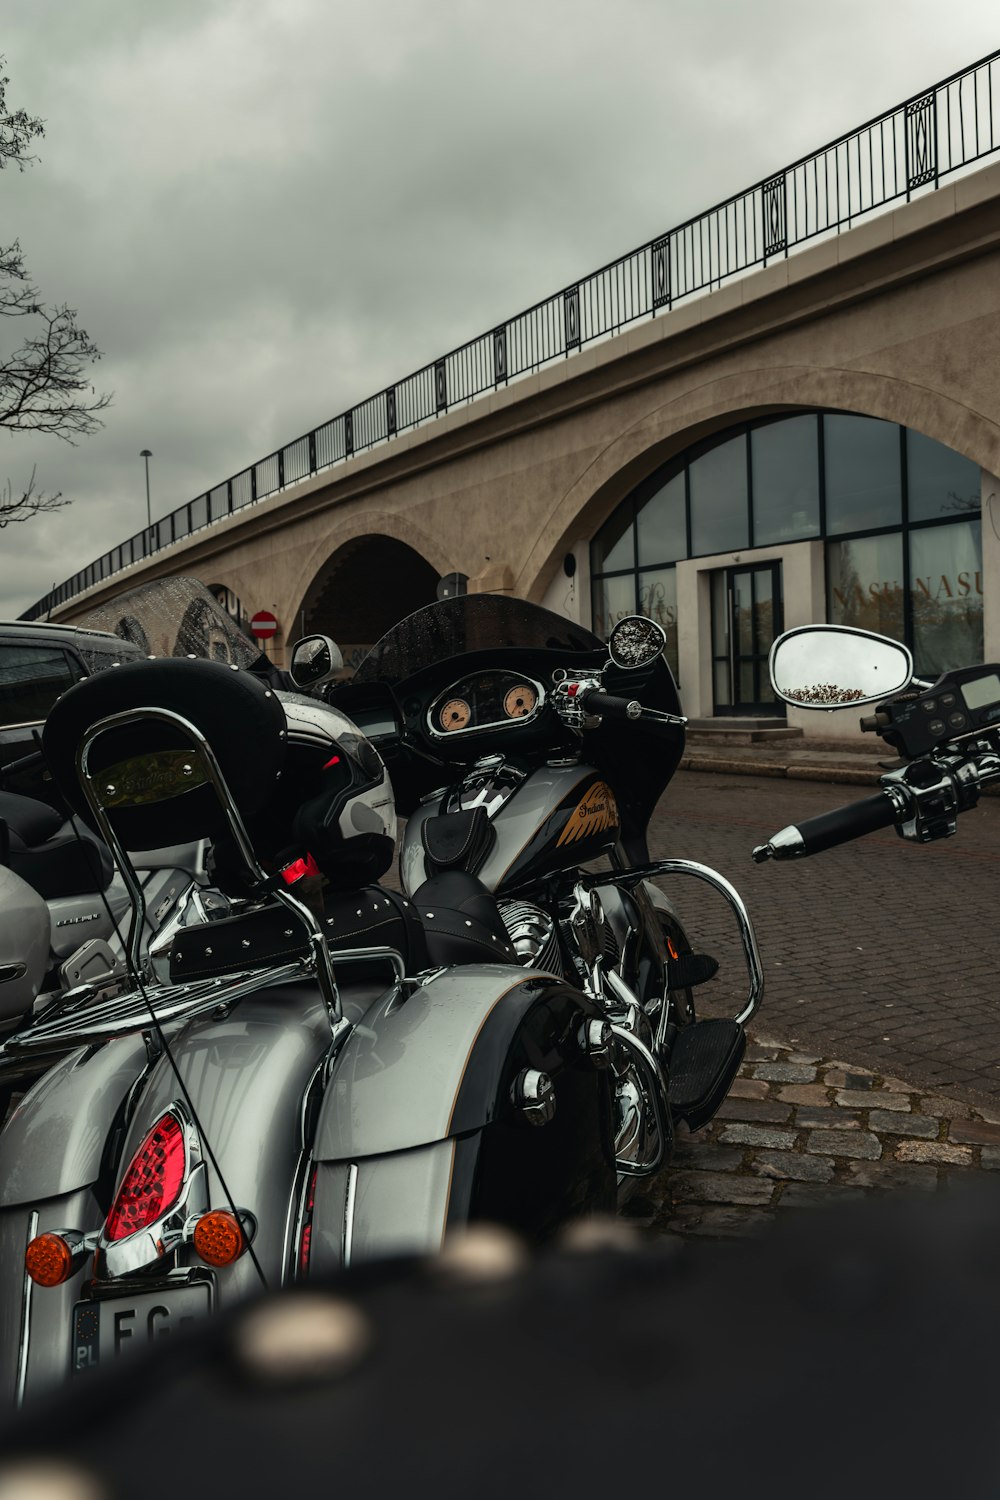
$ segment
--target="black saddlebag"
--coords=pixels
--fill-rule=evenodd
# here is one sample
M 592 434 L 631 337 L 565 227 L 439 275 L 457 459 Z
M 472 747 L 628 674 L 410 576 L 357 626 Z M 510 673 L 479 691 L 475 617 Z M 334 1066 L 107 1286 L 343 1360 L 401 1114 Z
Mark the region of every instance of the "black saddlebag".
M 174 941 L 170 955 L 171 982 L 181 982 L 287 963 L 308 956 L 309 946 L 305 928 L 286 907 L 275 905 L 183 930 Z M 322 927 L 336 968 L 338 950 L 365 948 L 387 948 L 399 953 L 408 974 L 418 972 L 429 965 L 417 909 L 397 892 L 374 886 L 353 892 L 325 893 Z M 366 978 L 365 969 L 384 971 L 384 960 L 350 962 L 351 978 Z

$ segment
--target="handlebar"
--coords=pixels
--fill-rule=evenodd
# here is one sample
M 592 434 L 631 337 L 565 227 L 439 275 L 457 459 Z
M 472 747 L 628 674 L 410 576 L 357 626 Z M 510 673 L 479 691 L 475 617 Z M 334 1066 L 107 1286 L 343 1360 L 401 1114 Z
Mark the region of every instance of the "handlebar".
M 886 791 L 881 791 L 869 797 L 805 820 L 797 825 L 790 825 L 775 835 L 766 843 L 753 849 L 752 857 L 757 864 L 770 859 L 782 860 L 816 854 L 874 831 L 892 826 L 897 818 L 897 806 Z
M 591 689 L 580 694 L 579 699 L 586 713 L 603 717 L 623 719 L 633 721 L 639 719 L 643 711 L 641 703 L 636 700 L 629 700 L 610 694 L 598 689 Z

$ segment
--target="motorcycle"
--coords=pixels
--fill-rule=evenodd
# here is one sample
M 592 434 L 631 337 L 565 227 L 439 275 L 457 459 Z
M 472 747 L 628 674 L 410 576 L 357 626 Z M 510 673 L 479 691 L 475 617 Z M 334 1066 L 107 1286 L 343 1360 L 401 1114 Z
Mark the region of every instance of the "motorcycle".
M 743 1053 L 743 1023 L 761 996 L 760 968 L 748 916 L 722 877 L 683 861 L 644 861 L 644 814 L 679 760 L 684 727 L 656 628 L 639 619 L 619 625 L 612 649 L 533 605 L 471 611 L 472 631 L 444 663 L 442 630 L 420 673 L 403 672 L 402 724 L 395 718 L 388 638 L 333 704 L 275 690 L 233 661 L 157 659 L 91 677 L 62 697 L 45 726 L 44 747 L 57 787 L 111 848 L 133 901 L 126 976 L 70 992 L 21 1022 L 0 1058 L 61 1055 L 19 1104 L 0 1136 L 0 1387 L 18 1402 L 266 1286 L 285 1285 L 375 1256 L 435 1252 L 450 1228 L 489 1218 L 540 1238 L 583 1211 L 614 1211 L 621 1192 L 666 1164 L 676 1122 L 699 1123 L 719 1105 Z M 708 970 L 651 877 L 684 873 L 715 885 L 735 907 L 752 977 L 747 1006 L 733 1022 L 696 1021 L 689 990 Z M 143 894 L 129 852 L 160 846 L 167 835 L 212 840 L 212 876 L 228 905 L 174 932 L 161 970 L 142 958 Z M 408 713 L 434 745 L 433 722 L 470 670 L 483 679 L 443 757 L 404 733 Z M 376 883 L 394 856 L 396 807 L 379 742 L 399 769 L 407 827 L 402 894 Z M 293 653 L 293 674 L 304 689 L 330 675 L 336 648 L 314 637 Z M 445 766 L 456 782 L 429 799 L 419 788 Z M 489 719 L 497 690 L 510 703 L 504 724 Z M 512 748 L 482 765 L 495 735 Z M 453 794 L 472 803 L 434 813 Z M 449 698 L 431 689 L 444 667 Z M 605 853 L 609 870 L 582 870 Z M 627 762 L 629 734 L 641 752 Z
M 775 695 L 795 707 L 818 711 L 875 704 L 875 712 L 860 719 L 861 732 L 877 733 L 901 760 L 880 777 L 880 790 L 873 795 L 783 829 L 752 851 L 755 863 L 807 857 L 877 830 L 893 828 L 902 838 L 924 844 L 956 833 L 958 815 L 976 806 L 982 789 L 1000 777 L 1000 665 L 991 663 L 947 670 L 933 683 L 913 675 L 913 657 L 907 647 L 887 637 L 849 627 L 811 625 L 786 632 L 774 642 L 768 664 Z
M 615 1161 L 620 1180 L 649 1176 L 669 1161 L 675 1129 L 697 1130 L 713 1117 L 738 1070 L 745 1048 L 744 1025 L 760 1004 L 763 982 L 752 924 L 739 894 L 719 874 L 693 861 L 650 859 L 646 831 L 650 814 L 682 758 L 685 724 L 672 675 L 662 654 L 666 635 L 652 620 L 634 615 L 618 622 L 607 644 L 581 627 L 526 601 L 494 595 L 464 595 L 429 606 L 399 623 L 365 656 L 352 680 L 327 689 L 328 700 L 344 709 L 378 747 L 391 770 L 399 811 L 408 814 L 400 858 L 401 885 L 424 919 L 433 955 L 446 962 L 466 944 L 462 913 L 490 897 L 501 921 L 489 942 L 507 960 L 556 973 L 596 1003 L 613 1027 Z M 718 971 L 714 958 L 694 952 L 673 902 L 652 881 L 660 878 L 704 881 L 724 898 L 734 914 L 749 975 L 748 997 L 734 1019 L 697 1019 L 692 991 Z M 443 880 L 452 897 L 452 911 L 440 911 Z

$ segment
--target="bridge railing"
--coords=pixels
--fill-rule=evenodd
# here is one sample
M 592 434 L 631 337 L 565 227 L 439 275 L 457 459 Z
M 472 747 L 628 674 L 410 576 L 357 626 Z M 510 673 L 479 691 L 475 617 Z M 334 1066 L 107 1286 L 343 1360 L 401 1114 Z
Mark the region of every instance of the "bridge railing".
M 836 234 L 899 200 L 937 188 L 943 178 L 970 168 L 1000 149 L 1000 49 L 704 213 L 677 226 L 380 391 L 219 484 L 118 545 L 61 584 L 25 612 L 24 618 L 39 618 L 104 579 L 223 518 L 517 379 L 642 319 L 665 312 L 686 299 L 705 294 L 820 237 Z

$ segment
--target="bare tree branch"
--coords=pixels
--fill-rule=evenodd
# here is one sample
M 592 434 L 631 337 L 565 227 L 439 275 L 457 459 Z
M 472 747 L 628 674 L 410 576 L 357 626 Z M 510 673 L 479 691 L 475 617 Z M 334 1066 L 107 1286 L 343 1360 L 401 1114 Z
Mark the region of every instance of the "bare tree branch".
M 23 171 L 25 166 L 37 159 L 26 150 L 33 139 L 44 136 L 44 122 L 39 118 L 30 116 L 22 109 L 8 113 L 6 102 L 6 87 L 10 79 L 0 73 L 0 170 L 13 164 Z M 0 70 L 5 66 L 6 58 L 0 54 Z
M 0 248 L 0 317 L 33 318 L 32 330 L 14 351 L 0 358 L 0 428 L 50 434 L 70 443 L 95 432 L 102 425 L 98 415 L 110 404 L 110 395 L 97 393 L 86 370 L 102 356 L 85 329 L 78 327 L 76 311 L 66 305 L 45 305 L 26 268 L 18 240 Z M 36 159 L 29 152 L 31 141 L 44 135 L 44 122 L 22 110 L 8 111 L 6 100 L 7 77 L 2 73 L 4 58 L 0 55 L 0 170 L 14 164 L 21 171 Z M 9 482 L 0 489 L 0 527 L 70 503 L 59 495 L 48 496 L 36 491 L 34 470 L 27 488 L 19 495 Z
M 9 524 L 24 521 L 39 513 L 51 511 L 61 508 L 71 502 L 63 498 L 59 492 L 52 495 L 46 495 L 35 490 L 35 470 L 33 469 L 27 486 L 20 494 L 14 491 L 9 481 L 0 491 L 0 531 Z

